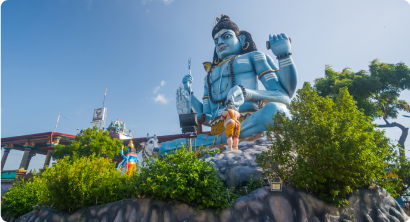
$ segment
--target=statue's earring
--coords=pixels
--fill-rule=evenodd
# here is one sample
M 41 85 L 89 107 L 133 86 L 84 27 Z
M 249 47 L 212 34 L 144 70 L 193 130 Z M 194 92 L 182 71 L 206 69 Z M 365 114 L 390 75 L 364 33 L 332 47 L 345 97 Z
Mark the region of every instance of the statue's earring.
M 244 45 L 242 45 L 242 50 L 247 50 L 249 46 L 249 42 L 245 42 Z M 243 46 L 245 46 L 246 44 L 246 47 Z
M 214 63 L 215 65 L 219 63 L 220 61 L 220 59 L 218 58 L 214 60 Z

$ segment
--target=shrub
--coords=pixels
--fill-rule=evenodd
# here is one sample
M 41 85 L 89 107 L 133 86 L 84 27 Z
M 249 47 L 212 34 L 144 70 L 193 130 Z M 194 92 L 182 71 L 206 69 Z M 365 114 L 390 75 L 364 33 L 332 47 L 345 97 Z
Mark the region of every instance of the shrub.
M 111 138 L 108 131 L 103 132 L 103 130 L 99 130 L 97 126 L 92 126 L 94 127 L 83 130 L 81 134 L 76 136 L 75 140 L 69 145 L 57 145 L 54 152 L 52 156 L 55 159 L 61 159 L 67 156 L 72 156 L 75 154 L 82 156 L 92 156 L 90 155 L 101 156 L 105 153 L 109 159 L 112 159 L 120 153 L 121 148 L 123 145 L 123 141 L 116 138 Z
M 220 213 L 222 208 L 227 208 L 230 204 L 227 195 L 226 188 L 221 180 L 217 176 L 218 171 L 214 169 L 211 163 L 193 157 L 195 152 L 186 150 L 183 144 L 180 149 L 162 157 L 153 162 L 147 161 L 150 169 L 146 168 L 141 168 L 139 174 L 134 175 L 131 188 L 135 186 L 134 195 L 146 195 L 156 199 L 163 199 L 168 198 L 185 202 L 190 203 L 198 204 L 198 209 L 209 207 L 218 208 L 217 213 Z
M 262 178 L 259 178 L 255 180 L 257 181 L 253 181 L 253 178 L 254 174 L 252 173 L 250 178 L 248 182 L 247 181 L 247 186 L 246 191 L 242 185 L 242 180 L 239 185 L 239 189 L 235 190 L 232 187 L 231 190 L 230 195 L 230 199 L 233 201 L 238 198 L 244 196 L 261 187 L 261 184 L 265 185 L 265 184 Z
M 66 157 L 58 161 L 54 167 L 48 168 L 42 173 L 42 178 L 47 184 L 50 195 L 49 201 L 55 209 L 71 212 L 73 212 L 81 208 L 116 201 L 126 197 L 123 191 L 125 182 L 130 177 L 122 177 L 121 172 L 115 169 L 115 165 L 108 159 L 93 156 L 85 157 L 80 157 L 75 155 L 70 158 Z
M 383 171 L 388 161 L 392 160 L 392 154 L 393 148 L 383 132 L 376 129 L 370 118 L 357 109 L 356 103 L 349 94 L 346 88 L 342 88 L 334 101 L 327 97 L 321 97 L 311 89 L 309 83 L 305 83 L 303 89 L 298 90 L 297 98 L 290 103 L 289 108 L 292 118 L 287 118 L 283 113 L 276 113 L 272 126 L 268 126 L 268 131 L 275 135 L 277 139 L 273 140 L 270 133 L 268 134 L 273 143 L 266 152 L 257 155 L 256 161 L 263 169 L 270 169 L 267 173 L 273 177 L 279 177 L 284 183 L 318 195 L 321 199 L 339 205 L 347 203 L 346 195 L 353 192 L 353 189 L 371 185 L 374 179 L 385 178 L 387 174 Z
M 1 204 L 1 211 L 2 215 L 13 216 L 19 216 L 29 212 L 33 210 L 33 206 L 37 205 L 43 201 L 48 199 L 48 191 L 46 185 L 40 177 L 36 176 L 26 180 L 22 180 L 14 183 L 12 188 L 10 188 L 4 193 L 3 200 Z

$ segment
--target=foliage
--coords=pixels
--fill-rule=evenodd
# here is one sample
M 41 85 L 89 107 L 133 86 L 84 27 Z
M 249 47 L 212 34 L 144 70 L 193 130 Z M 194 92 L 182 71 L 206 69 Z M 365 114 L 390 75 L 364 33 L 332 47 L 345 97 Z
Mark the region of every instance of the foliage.
M 393 160 L 393 148 L 383 132 L 376 129 L 370 117 L 366 116 L 356 108 L 356 103 L 345 88 L 341 88 L 335 99 L 320 97 L 317 92 L 311 89 L 309 83 L 305 83 L 304 87 L 298 91 L 297 98 L 291 102 L 289 108 L 292 119 L 287 118 L 283 113 L 276 113 L 272 126 L 268 126 L 269 136 L 273 143 L 269 150 L 257 155 L 256 161 L 263 169 L 270 169 L 269 176 L 281 179 L 284 183 L 318 195 L 321 199 L 339 205 L 347 203 L 346 195 L 353 192 L 353 189 L 368 186 L 372 184 L 373 179 L 384 178 L 388 174 L 383 171 L 388 161 Z M 274 141 L 271 135 L 271 131 L 276 136 Z
M 48 192 L 45 182 L 39 177 L 35 176 L 27 180 L 22 180 L 14 183 L 12 187 L 7 190 L 2 198 L 3 200 L 1 204 L 1 211 L 2 215 L 15 216 L 19 216 L 32 211 L 34 206 L 42 202 L 43 200 L 48 198 Z
M 382 128 L 399 127 L 402 131 L 398 143 L 402 149 L 398 149 L 402 160 L 398 169 L 399 178 L 404 181 L 403 186 L 398 189 L 399 194 L 406 190 L 410 186 L 410 182 L 407 178 L 410 173 L 410 168 L 406 166 L 407 161 L 405 157 L 405 143 L 409 130 L 407 127 L 395 122 L 391 123 L 386 119 L 393 118 L 397 118 L 398 112 L 401 111 L 410 112 L 410 106 L 406 101 L 398 99 L 402 90 L 410 89 L 410 69 L 404 63 L 392 64 L 382 63 L 377 60 L 373 60 L 369 67 L 370 74 L 362 70 L 358 72 L 352 72 L 349 68 L 345 68 L 342 72 L 335 72 L 330 66 L 326 66 L 325 74 L 325 78 L 320 78 L 315 80 L 315 86 L 320 96 L 329 96 L 334 99 L 339 92 L 339 88 L 347 87 L 349 92 L 357 103 L 358 108 L 363 110 L 366 115 L 374 118 L 383 118 L 386 124 L 377 126 Z
M 133 197 L 145 195 L 157 199 L 167 198 L 197 204 L 199 209 L 210 207 L 217 208 L 217 213 L 221 213 L 222 209 L 230 206 L 235 198 L 244 195 L 240 191 L 233 192 L 234 187 L 229 190 L 231 197 L 231 202 L 228 201 L 228 195 L 223 183 L 217 176 L 218 171 L 213 168 L 212 164 L 194 157 L 194 152 L 186 150 L 183 145 L 180 149 L 168 155 L 162 156 L 155 161 L 151 158 L 144 160 L 149 167 L 140 169 L 137 174 L 121 176 L 121 172 L 115 169 L 114 165 L 107 157 L 106 159 L 92 155 L 88 156 L 80 156 L 75 153 L 71 157 L 67 156 L 59 160 L 55 166 L 46 169 L 41 173 L 37 174 L 29 181 L 24 181 L 17 184 L 6 193 L 2 205 L 3 213 L 10 216 L 19 216 L 32 210 L 34 205 L 46 205 L 64 211 L 73 212 L 79 209 Z M 248 183 L 248 193 L 257 188 L 259 181 L 255 184 L 252 179 Z
M 123 192 L 125 181 L 130 178 L 121 176 L 121 172 L 115 169 L 115 164 L 108 159 L 92 156 L 80 156 L 74 155 L 72 158 L 66 157 L 60 160 L 54 167 L 48 168 L 43 172 L 41 176 L 47 185 L 50 195 L 49 202 L 55 209 L 71 212 L 73 212 L 81 208 L 116 201 L 127 197 Z
M 395 199 L 401 194 L 406 193 L 410 186 L 410 162 L 408 158 L 401 156 L 394 155 L 394 159 L 390 162 L 389 167 L 384 169 L 389 175 L 389 177 L 380 178 L 378 182 L 381 187 L 385 188 Z
M 262 178 L 259 178 L 254 181 L 253 182 L 253 178 L 254 174 L 252 173 L 250 178 L 246 185 L 247 186 L 246 191 L 242 185 L 242 180 L 239 185 L 239 189 L 235 190 L 234 191 L 232 187 L 230 191 L 230 196 L 231 202 L 238 198 L 246 195 L 259 188 L 261 184 L 264 184 L 264 182 Z
M 209 207 L 218 208 L 217 212 L 220 213 L 221 209 L 229 206 L 226 189 L 223 183 L 217 176 L 218 171 L 214 169 L 211 163 L 193 157 L 195 152 L 186 150 L 183 144 L 181 148 L 154 161 L 148 160 L 149 169 L 145 168 L 140 169 L 140 173 L 133 176 L 131 186 L 137 188 L 133 192 L 137 195 L 146 195 L 156 199 L 163 199 L 168 198 L 185 202 L 198 204 L 198 209 Z
M 318 94 L 324 97 L 329 96 L 335 99 L 341 88 L 347 87 L 350 94 L 357 103 L 358 108 L 363 110 L 366 115 L 375 118 L 382 117 L 387 118 L 397 118 L 398 111 L 403 111 L 410 112 L 410 106 L 406 101 L 398 99 L 401 91 L 408 89 L 410 89 L 410 69 L 403 63 L 393 64 L 381 63 L 377 59 L 372 61 L 369 67 L 370 75 L 363 70 L 355 73 L 350 68 L 346 68 L 341 72 L 335 72 L 330 66 L 326 66 L 325 73 L 325 78 L 319 78 L 315 80 L 315 87 L 317 90 Z
M 218 149 L 216 149 L 212 151 L 209 150 L 209 147 L 203 148 L 203 145 L 200 145 L 198 149 L 196 150 L 197 154 L 198 157 L 202 157 L 208 154 L 211 156 L 218 155 L 216 154 L 220 153 L 220 150 Z M 201 151 L 203 150 L 204 152 L 202 153 Z
M 73 156 L 75 153 L 81 156 L 89 156 L 93 155 L 100 156 L 105 153 L 109 159 L 113 159 L 117 155 L 119 154 L 123 145 L 122 141 L 116 138 L 111 138 L 108 131 L 103 132 L 103 130 L 99 130 L 97 126 L 92 127 L 82 131 L 82 134 L 78 135 L 75 139 L 71 144 L 67 146 L 63 145 L 59 145 L 55 146 L 55 150 L 52 156 L 55 159 L 61 159 L 67 156 Z

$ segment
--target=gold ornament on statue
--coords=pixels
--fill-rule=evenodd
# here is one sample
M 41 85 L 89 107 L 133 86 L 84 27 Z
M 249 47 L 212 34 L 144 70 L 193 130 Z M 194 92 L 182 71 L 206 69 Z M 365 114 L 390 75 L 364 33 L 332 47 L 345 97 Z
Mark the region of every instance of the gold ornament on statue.
M 128 147 L 133 148 L 134 148 L 134 145 L 132 140 L 130 140 L 128 146 Z
M 204 62 L 203 64 L 205 69 L 207 73 L 209 72 L 212 66 L 213 65 L 209 62 Z
M 246 43 L 242 46 L 242 50 L 247 50 L 249 46 L 249 42 L 244 42 Z M 246 46 L 244 49 L 245 44 Z

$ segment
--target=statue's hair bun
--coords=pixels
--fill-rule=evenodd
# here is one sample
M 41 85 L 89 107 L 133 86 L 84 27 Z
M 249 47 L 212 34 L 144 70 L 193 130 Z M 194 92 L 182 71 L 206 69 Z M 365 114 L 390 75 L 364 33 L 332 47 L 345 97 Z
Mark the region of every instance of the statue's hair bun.
M 239 36 L 239 28 L 235 23 L 231 21 L 229 16 L 222 14 L 221 17 L 218 22 L 215 26 L 212 31 L 212 38 L 214 38 L 215 34 L 221 30 L 224 29 L 228 29 L 232 30 L 237 34 L 235 35 Z

